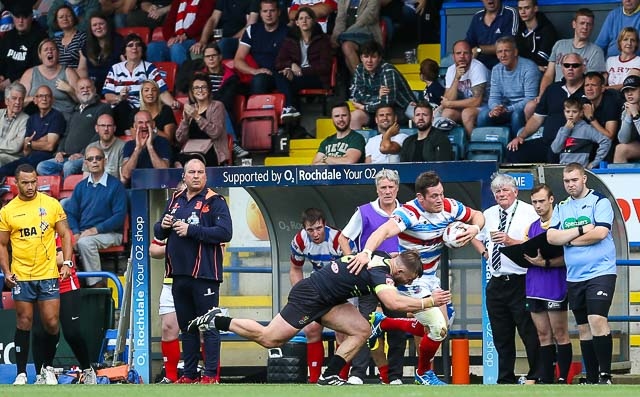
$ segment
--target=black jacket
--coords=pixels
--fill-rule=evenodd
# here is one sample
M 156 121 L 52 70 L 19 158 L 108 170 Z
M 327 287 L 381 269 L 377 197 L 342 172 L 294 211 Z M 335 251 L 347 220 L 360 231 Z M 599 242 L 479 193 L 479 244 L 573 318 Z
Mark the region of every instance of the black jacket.
M 420 161 L 451 161 L 454 159 L 452 146 L 448 137 L 447 132 L 432 127 L 431 130 L 427 136 L 423 141 L 422 152 Z M 400 154 L 401 162 L 412 162 L 416 157 L 418 134 L 415 134 L 408 137 L 403 143 Z

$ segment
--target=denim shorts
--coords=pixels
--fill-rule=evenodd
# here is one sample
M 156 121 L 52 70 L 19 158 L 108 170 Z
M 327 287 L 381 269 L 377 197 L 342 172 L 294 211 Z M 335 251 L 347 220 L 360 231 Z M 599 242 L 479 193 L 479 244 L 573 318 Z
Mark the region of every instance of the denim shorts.
M 12 296 L 14 301 L 21 301 L 30 302 L 57 299 L 60 297 L 59 290 L 59 279 L 50 279 L 31 281 L 18 281 L 16 286 L 12 290 Z

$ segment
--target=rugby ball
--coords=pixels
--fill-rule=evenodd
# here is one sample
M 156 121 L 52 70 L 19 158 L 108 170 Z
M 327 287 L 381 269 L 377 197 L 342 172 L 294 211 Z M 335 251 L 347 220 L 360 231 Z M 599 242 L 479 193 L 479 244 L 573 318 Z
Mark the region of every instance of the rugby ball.
M 442 238 L 445 245 L 450 248 L 458 248 L 463 246 L 463 244 L 457 240 L 458 236 L 467 231 L 468 225 L 464 223 L 459 221 L 455 221 L 447 226 L 444 231 Z

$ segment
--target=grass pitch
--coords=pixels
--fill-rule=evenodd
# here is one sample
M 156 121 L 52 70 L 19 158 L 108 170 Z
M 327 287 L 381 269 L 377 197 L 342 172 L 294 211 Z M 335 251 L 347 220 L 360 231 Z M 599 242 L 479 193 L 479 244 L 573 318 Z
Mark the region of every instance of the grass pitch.
M 0 397 L 23 397 L 27 396 L 52 397 L 84 396 L 97 397 L 122 397 L 126 396 L 145 397 L 175 396 L 190 397 L 210 397 L 214 396 L 235 397 L 259 397 L 266 396 L 289 397 L 313 397 L 317 396 L 344 397 L 387 397 L 399 393 L 404 397 L 421 397 L 439 395 L 449 397 L 520 397 L 539 396 L 586 397 L 634 397 L 640 395 L 640 386 L 634 385 L 587 386 L 583 385 L 531 385 L 527 386 L 511 385 L 473 385 L 425 386 L 410 385 L 396 386 L 372 385 L 333 387 L 321 387 L 314 385 L 235 384 L 206 385 L 115 385 L 86 386 L 82 385 L 60 385 L 56 386 L 32 385 L 19 386 L 5 385 L 0 386 Z

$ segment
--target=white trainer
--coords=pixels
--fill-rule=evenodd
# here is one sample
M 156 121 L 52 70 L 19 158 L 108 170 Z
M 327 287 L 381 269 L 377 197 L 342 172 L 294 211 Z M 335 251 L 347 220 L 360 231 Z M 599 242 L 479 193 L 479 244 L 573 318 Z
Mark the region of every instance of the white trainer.
M 36 379 L 34 383 L 34 384 L 41 385 L 45 384 L 45 379 L 42 375 L 38 374 L 36 375 Z
M 27 384 L 27 377 L 26 373 L 19 373 L 16 377 L 14 382 L 12 383 L 15 385 L 23 385 Z
M 89 385 L 89 384 L 93 385 L 97 384 L 97 379 L 96 374 L 93 368 L 89 367 L 83 371 L 83 382 L 85 385 Z
M 45 384 L 48 385 L 57 385 L 58 383 L 57 378 L 55 374 L 54 368 L 50 366 L 46 366 L 48 367 L 43 367 L 41 371 L 41 374 L 45 380 Z
M 359 377 L 357 376 L 350 376 L 347 381 L 348 384 L 353 385 L 360 385 L 364 384 L 363 380 Z

